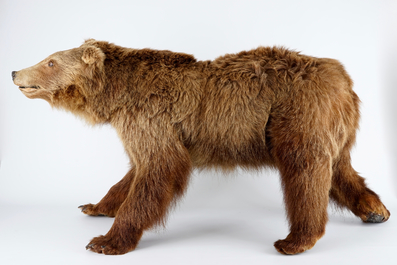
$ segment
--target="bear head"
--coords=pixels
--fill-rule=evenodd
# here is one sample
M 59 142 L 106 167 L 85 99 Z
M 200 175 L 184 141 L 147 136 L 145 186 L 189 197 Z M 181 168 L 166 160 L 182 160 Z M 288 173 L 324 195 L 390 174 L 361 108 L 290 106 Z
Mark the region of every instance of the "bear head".
M 77 90 L 83 98 L 89 97 L 97 93 L 102 89 L 104 81 L 104 61 L 106 56 L 102 50 L 95 46 L 96 41 L 92 39 L 88 39 L 80 47 L 64 51 L 56 52 L 34 66 L 17 71 L 12 72 L 14 84 L 18 86 L 22 93 L 29 98 L 39 98 L 44 99 L 54 106 L 58 106 L 56 100 L 58 96 L 66 93 L 70 94 L 70 90 Z M 74 102 L 68 102 L 71 104 Z

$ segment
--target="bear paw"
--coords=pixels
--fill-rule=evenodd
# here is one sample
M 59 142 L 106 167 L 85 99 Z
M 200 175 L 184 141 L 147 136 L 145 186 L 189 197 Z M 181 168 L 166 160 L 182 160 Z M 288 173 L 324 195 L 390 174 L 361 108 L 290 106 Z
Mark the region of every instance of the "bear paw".
M 289 255 L 298 254 L 310 249 L 315 245 L 316 240 L 306 240 L 302 238 L 301 238 L 297 240 L 292 240 L 290 235 L 287 238 L 283 240 L 279 240 L 274 243 L 274 246 L 278 252 L 282 254 Z
M 387 211 L 389 213 L 385 214 L 379 214 L 372 212 L 366 215 L 364 219 L 362 220 L 366 223 L 380 223 L 385 222 L 389 219 L 390 215 L 391 214 Z
M 78 207 L 83 213 L 92 216 L 108 216 L 107 214 L 99 212 L 96 206 L 97 205 L 89 204 L 85 204 L 87 205 L 82 205 Z
M 390 213 L 382 203 L 379 198 L 375 195 L 374 195 L 369 192 L 365 193 L 367 194 L 361 196 L 360 200 L 356 208 L 358 209 L 354 212 L 354 213 L 361 218 L 363 222 L 368 223 L 380 223 L 385 222 L 389 219 L 390 215 Z
M 115 239 L 111 237 L 105 236 L 100 236 L 92 239 L 90 243 L 86 246 L 86 250 L 89 250 L 93 252 L 108 255 L 119 255 L 124 254 L 136 248 L 134 247 L 136 246 L 130 247 L 126 246 L 121 243 L 121 240 Z

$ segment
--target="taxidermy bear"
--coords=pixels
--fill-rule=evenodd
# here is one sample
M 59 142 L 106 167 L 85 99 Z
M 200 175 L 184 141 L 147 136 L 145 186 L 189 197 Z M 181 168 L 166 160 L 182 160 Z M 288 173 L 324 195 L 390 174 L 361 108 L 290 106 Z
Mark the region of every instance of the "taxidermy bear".
M 350 150 L 354 143 L 359 121 L 359 99 L 352 89 L 353 83 L 342 65 L 336 60 L 306 56 L 283 48 L 265 47 L 223 56 L 211 61 L 198 61 L 191 55 L 166 51 L 124 48 L 107 42 L 90 39 L 77 48 L 56 53 L 34 66 L 12 73 L 13 81 L 27 98 L 40 98 L 49 102 L 53 107 L 65 109 L 93 124 L 110 124 L 115 128 L 131 161 L 131 168 L 120 182 L 114 185 L 99 203 L 80 206 L 83 213 L 94 216 L 102 215 L 115 217 L 114 224 L 106 235 L 93 238 L 86 248 L 94 252 L 106 254 L 123 254 L 135 249 L 144 231 L 163 223 L 170 206 L 185 192 L 192 169 L 215 168 L 230 170 L 236 167 L 249 168 L 273 167 L 280 171 L 290 231 L 286 238 L 275 242 L 274 247 L 282 254 L 296 254 L 312 248 L 324 234 L 327 220 L 327 207 L 330 200 L 351 211 L 365 222 L 379 223 L 387 221 L 390 215 L 376 193 L 369 189 L 351 165 Z

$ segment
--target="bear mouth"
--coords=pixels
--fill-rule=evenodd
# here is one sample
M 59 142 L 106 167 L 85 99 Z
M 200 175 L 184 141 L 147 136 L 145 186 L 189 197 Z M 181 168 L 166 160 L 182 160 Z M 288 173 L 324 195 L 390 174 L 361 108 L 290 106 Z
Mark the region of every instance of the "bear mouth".
M 20 89 L 24 92 L 32 92 L 36 91 L 41 87 L 37 86 L 19 86 Z

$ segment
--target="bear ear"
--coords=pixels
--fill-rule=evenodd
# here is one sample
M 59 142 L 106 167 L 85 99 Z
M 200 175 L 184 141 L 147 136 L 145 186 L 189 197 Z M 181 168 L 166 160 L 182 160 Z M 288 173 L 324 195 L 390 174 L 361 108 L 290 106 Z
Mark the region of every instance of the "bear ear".
M 97 42 L 95 39 L 89 38 L 91 39 L 86 39 L 84 42 L 84 44 L 88 44 L 93 45 Z
M 82 58 L 83 62 L 89 65 L 95 64 L 99 66 L 99 65 L 103 64 L 104 58 L 105 60 L 105 55 L 101 49 L 97 47 L 93 46 L 86 46 L 83 52 Z

